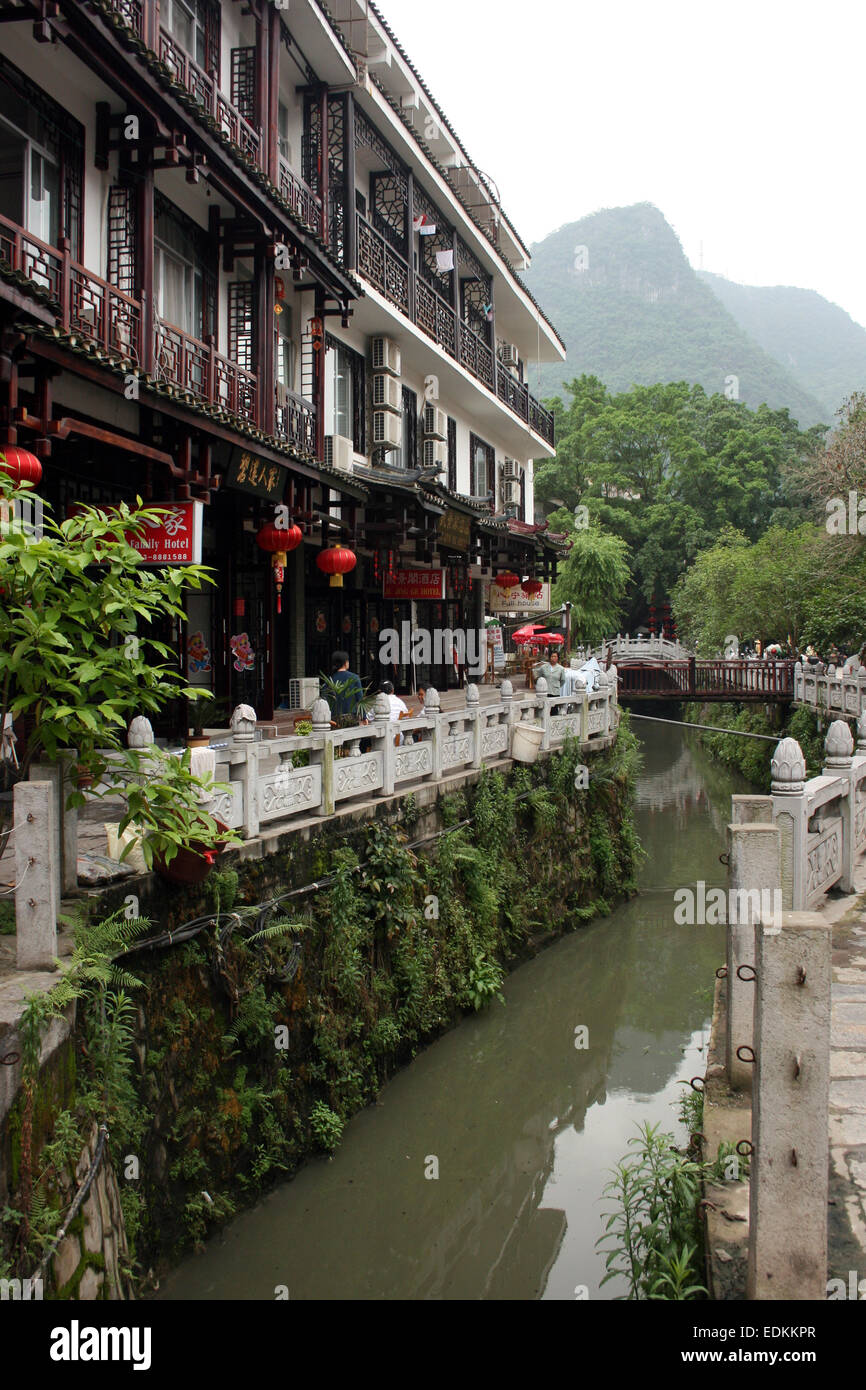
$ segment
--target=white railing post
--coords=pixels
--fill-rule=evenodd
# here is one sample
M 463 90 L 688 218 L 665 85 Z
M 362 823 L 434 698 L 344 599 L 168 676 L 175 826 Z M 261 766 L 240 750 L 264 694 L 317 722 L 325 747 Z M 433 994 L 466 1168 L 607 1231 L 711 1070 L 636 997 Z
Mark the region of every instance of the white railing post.
M 545 677 L 539 677 L 536 683 L 536 710 L 541 716 L 541 723 L 543 731 L 543 736 L 541 748 L 544 752 L 550 749 L 550 706 L 547 698 L 548 686 Z
M 55 807 L 56 785 L 48 781 L 19 782 L 13 790 L 13 811 L 15 866 L 16 961 L 19 970 L 51 970 L 57 955 L 57 885 Z
M 779 828 L 781 835 L 781 873 L 782 907 L 787 910 L 799 910 L 804 900 L 804 877 L 806 870 L 806 844 L 808 824 L 808 807 L 804 792 L 806 768 L 805 759 L 798 742 L 791 738 L 785 738 L 776 746 L 771 763 L 771 790 L 773 802 L 773 823 Z
M 431 687 L 426 690 L 425 697 L 424 712 L 432 717 L 431 743 L 432 747 L 432 780 L 438 782 L 442 775 L 442 756 L 443 718 L 441 712 L 441 703 L 438 691 Z
M 816 913 L 784 913 L 782 927 L 757 927 L 754 1044 L 756 1060 L 753 1084 L 749 1246 L 748 1300 L 825 1300 L 827 1272 L 828 1137 L 831 989 L 831 926 Z
M 312 704 L 311 711 L 312 734 L 324 737 L 322 750 L 312 750 L 310 757 L 311 764 L 320 765 L 322 772 L 322 796 L 319 813 L 322 818 L 334 815 L 335 805 L 334 745 L 331 735 L 331 710 L 325 699 L 318 699 Z
M 374 709 L 374 717 L 376 733 L 380 740 L 383 752 L 383 782 L 381 796 L 393 795 L 395 784 L 395 740 L 398 736 L 399 721 L 392 721 L 390 703 L 387 695 L 381 692 L 376 698 Z
M 841 778 L 845 784 L 845 794 L 841 797 L 840 811 L 842 822 L 842 875 L 839 883 L 843 893 L 853 892 L 854 870 L 856 856 L 855 829 L 856 810 L 855 805 L 856 789 L 853 776 L 853 761 L 854 741 L 847 723 L 840 719 L 831 724 L 824 741 L 825 757 L 823 775 Z
M 233 711 L 230 722 L 233 735 L 233 745 L 244 753 L 240 779 L 243 790 L 243 816 L 242 833 L 246 840 L 255 838 L 259 834 L 258 753 L 255 740 L 257 716 L 254 708 L 241 704 Z
M 482 761 L 482 736 L 485 723 L 480 714 L 480 697 L 477 685 L 473 683 L 466 686 L 465 696 L 467 709 L 467 716 L 471 721 L 472 752 L 471 765 L 474 770 L 480 768 Z

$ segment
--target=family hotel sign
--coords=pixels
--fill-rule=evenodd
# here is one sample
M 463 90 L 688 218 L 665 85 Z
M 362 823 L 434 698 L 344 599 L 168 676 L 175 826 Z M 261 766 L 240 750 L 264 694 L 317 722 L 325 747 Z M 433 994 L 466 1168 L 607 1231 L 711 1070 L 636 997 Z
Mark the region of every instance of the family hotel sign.
M 179 503 L 151 504 L 166 512 L 156 523 L 147 525 L 139 535 L 128 535 L 129 543 L 141 554 L 144 563 L 157 565 L 201 563 L 202 549 L 203 505 L 202 501 L 187 501 Z

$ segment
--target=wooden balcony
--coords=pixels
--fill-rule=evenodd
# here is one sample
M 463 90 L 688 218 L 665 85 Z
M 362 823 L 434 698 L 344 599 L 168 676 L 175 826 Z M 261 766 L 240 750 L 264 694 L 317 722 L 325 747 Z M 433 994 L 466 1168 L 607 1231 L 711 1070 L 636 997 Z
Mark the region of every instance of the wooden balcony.
M 307 184 L 294 173 L 284 159 L 279 157 L 279 191 L 284 200 L 288 203 L 296 216 L 306 225 L 318 233 L 322 223 L 322 208 L 321 199 L 309 188 Z
M 173 74 L 175 78 L 204 110 L 216 120 L 220 128 L 234 144 L 261 168 L 263 158 L 263 144 L 261 133 L 251 126 L 232 103 L 218 88 L 214 79 L 195 63 L 164 28 L 159 29 L 159 56 Z
M 316 416 L 314 403 L 286 389 L 278 383 L 276 389 L 274 434 L 278 437 L 285 440 L 300 450 L 314 456 L 316 451 Z
M 212 344 L 208 344 L 172 325 L 160 322 L 154 328 L 154 377 L 188 392 L 203 404 L 218 407 L 252 425 L 258 423 L 258 380 L 256 376 L 218 353 Z
M 108 355 L 129 361 L 136 366 L 141 365 L 141 308 L 140 303 L 109 284 L 71 259 L 68 253 L 52 247 L 0 216 L 0 258 L 35 284 L 42 286 L 60 306 L 59 326 L 66 332 L 77 335 L 99 345 Z
M 367 279 L 399 310 L 495 395 L 550 446 L 554 447 L 554 416 L 531 396 L 527 388 L 499 363 L 491 347 L 467 324 L 459 319 L 453 307 L 420 275 L 412 271 L 408 263 L 364 217 L 357 214 L 358 272 Z

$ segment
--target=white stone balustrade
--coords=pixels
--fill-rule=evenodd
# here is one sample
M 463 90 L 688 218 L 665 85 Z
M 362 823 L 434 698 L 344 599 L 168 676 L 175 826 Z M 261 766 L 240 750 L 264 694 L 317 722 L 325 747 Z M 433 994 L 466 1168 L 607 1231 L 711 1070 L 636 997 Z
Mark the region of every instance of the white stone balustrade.
M 805 704 L 817 710 L 857 718 L 866 708 L 866 673 L 842 676 L 841 670 L 838 675 L 817 675 L 817 668 L 807 663 L 796 662 L 794 669 L 794 702 Z

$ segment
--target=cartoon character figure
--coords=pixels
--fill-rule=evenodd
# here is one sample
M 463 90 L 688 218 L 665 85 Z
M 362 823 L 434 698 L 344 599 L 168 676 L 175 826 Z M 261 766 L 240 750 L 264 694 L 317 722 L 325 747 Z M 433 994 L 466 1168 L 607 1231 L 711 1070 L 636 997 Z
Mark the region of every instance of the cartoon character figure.
M 202 672 L 210 672 L 212 668 L 211 655 L 206 645 L 203 633 L 198 631 L 190 635 L 187 648 L 188 654 L 188 670 L 190 675 Z
M 230 644 L 234 660 L 234 669 L 240 673 L 254 669 L 255 655 L 248 633 L 244 633 L 231 637 Z

